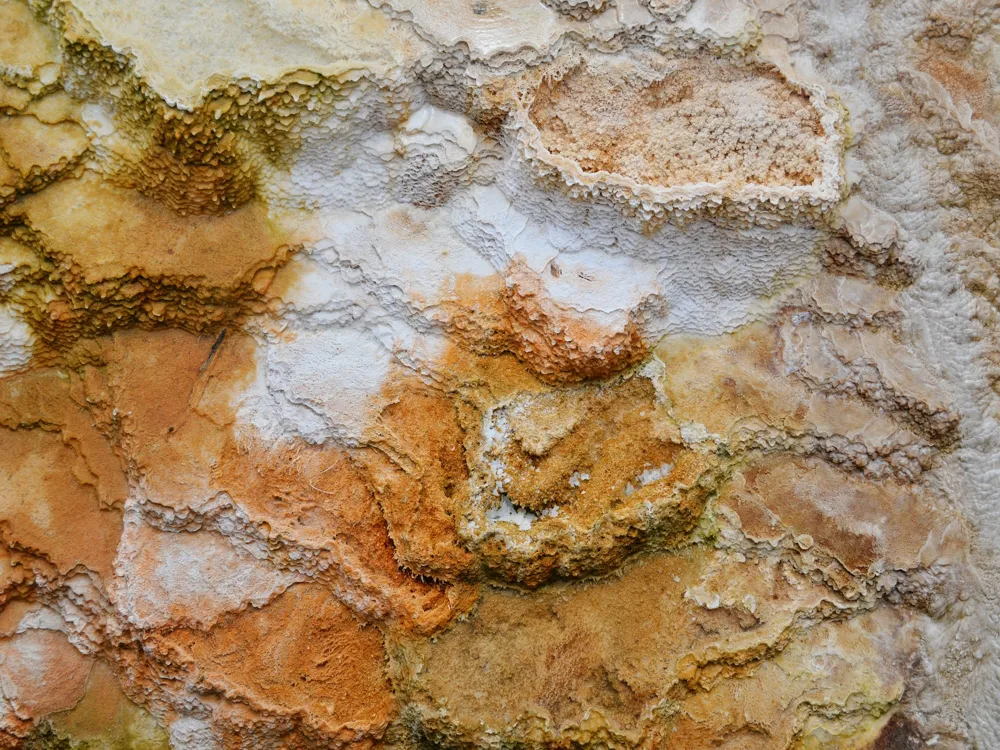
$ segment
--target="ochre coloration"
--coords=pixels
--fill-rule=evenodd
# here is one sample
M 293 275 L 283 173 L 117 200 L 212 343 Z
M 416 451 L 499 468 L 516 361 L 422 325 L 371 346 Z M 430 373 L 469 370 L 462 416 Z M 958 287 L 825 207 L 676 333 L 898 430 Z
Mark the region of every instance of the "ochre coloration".
M 137 679 L 157 680 L 157 671 L 165 668 L 168 673 L 181 669 L 202 689 L 240 696 L 242 705 L 219 706 L 218 721 L 235 742 L 241 733 L 254 731 L 245 716 L 248 710 L 260 715 L 260 721 L 283 719 L 289 730 L 281 738 L 288 747 L 308 747 L 312 737 L 334 738 L 360 747 L 369 746 L 383 735 L 396 709 L 384 669 L 384 655 L 379 630 L 360 626 L 348 609 L 321 584 L 299 584 L 274 600 L 262 613 L 251 609 L 219 624 L 206 633 L 182 629 L 151 639 L 152 663 Z
M 989 2 L 719 0 L 0 0 L 0 749 L 9 750 L 461 749 L 576 750 L 952 750 L 1000 747 L 997 467 L 1000 439 L 1000 67 L 1000 14 Z

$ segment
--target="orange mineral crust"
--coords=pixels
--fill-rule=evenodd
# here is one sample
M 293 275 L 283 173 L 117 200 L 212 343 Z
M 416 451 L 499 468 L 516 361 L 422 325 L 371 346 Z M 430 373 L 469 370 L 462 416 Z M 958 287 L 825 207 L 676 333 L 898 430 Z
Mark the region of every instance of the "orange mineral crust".
M 0 0 L 0 750 L 986 750 L 1000 747 L 1000 223 L 1000 13 L 989 2 L 714 0 Z

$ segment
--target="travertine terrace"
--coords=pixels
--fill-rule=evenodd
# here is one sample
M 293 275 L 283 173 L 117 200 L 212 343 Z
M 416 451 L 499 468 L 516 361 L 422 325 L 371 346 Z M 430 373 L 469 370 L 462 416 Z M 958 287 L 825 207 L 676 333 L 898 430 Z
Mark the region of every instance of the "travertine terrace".
M 972 0 L 0 0 L 0 748 L 36 750 L 430 750 L 434 748 L 513 750 L 992 750 L 1000 745 L 1000 3 Z

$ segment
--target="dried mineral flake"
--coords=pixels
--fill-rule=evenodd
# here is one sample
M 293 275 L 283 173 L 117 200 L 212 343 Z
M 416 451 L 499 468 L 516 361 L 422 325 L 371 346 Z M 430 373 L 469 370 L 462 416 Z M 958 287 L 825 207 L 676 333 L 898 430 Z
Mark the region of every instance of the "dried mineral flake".
M 0 750 L 472 749 L 881 750 L 1000 748 L 1000 5 L 971 0 L 0 0 Z

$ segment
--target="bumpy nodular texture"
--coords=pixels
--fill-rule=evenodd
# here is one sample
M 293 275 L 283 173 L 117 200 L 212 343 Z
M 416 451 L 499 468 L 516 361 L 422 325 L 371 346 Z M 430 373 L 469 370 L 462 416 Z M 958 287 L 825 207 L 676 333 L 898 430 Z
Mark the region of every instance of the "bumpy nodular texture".
M 75 750 L 391 748 L 902 749 L 1000 748 L 1000 4 L 960 0 L 0 0 L 0 747 Z

